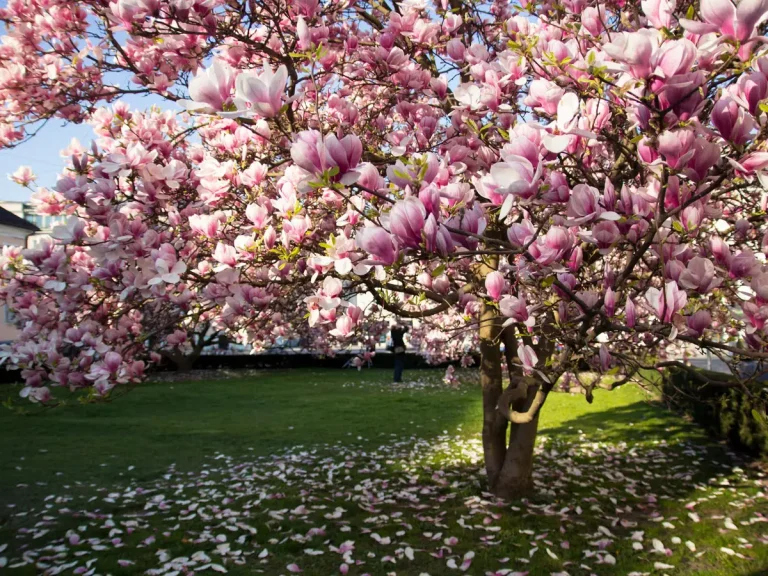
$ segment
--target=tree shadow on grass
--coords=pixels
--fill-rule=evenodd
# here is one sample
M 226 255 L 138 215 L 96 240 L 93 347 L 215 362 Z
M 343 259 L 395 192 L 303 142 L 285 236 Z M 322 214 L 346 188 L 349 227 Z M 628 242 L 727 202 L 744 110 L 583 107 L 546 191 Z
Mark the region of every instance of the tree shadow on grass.
M 663 403 L 655 401 L 638 401 L 633 403 L 604 410 L 588 413 L 562 423 L 557 426 L 542 428 L 539 433 L 556 438 L 572 436 L 583 432 L 603 441 L 615 442 L 624 441 L 628 442 L 641 441 L 653 437 L 670 441 L 682 438 L 695 438 L 703 441 L 707 435 L 699 427 L 684 420 L 666 408 Z
M 575 501 L 598 503 L 598 514 L 585 521 L 587 526 L 599 523 L 628 538 L 632 532 L 643 531 L 642 550 L 634 550 L 629 541 L 612 549 L 619 553 L 616 573 L 653 572 L 655 562 L 677 566 L 675 573 L 725 575 L 764 576 L 768 574 L 768 541 L 760 513 L 765 514 L 765 497 L 759 494 L 768 484 L 759 472 L 749 469 L 750 457 L 732 451 L 724 442 L 715 440 L 699 427 L 682 419 L 659 402 L 638 402 L 576 417 L 559 425 L 542 429 L 540 438 L 543 445 L 537 460 L 540 489 L 552 482 L 561 489 L 553 494 L 562 505 Z M 661 542 L 668 555 L 649 552 L 654 538 Z M 731 518 L 738 528 L 724 529 L 725 518 Z M 555 459 L 545 457 L 553 444 L 558 455 Z M 685 547 L 688 540 L 696 545 L 696 553 Z M 599 541 L 600 533 L 593 533 L 592 541 Z M 563 442 L 567 447 L 563 455 Z
M 766 548 L 756 543 L 761 525 L 741 525 L 755 514 L 754 487 L 745 474 L 735 472 L 730 459 L 710 454 L 710 446 L 686 434 L 659 436 L 671 421 L 642 403 L 578 417 L 543 434 L 536 458 L 536 493 L 527 499 L 501 503 L 484 492 L 482 453 L 479 438 L 438 434 L 429 428 L 393 439 L 380 425 L 380 444 L 345 439 L 320 451 L 294 445 L 253 458 L 234 448 L 207 460 L 195 471 L 172 470 L 148 482 L 133 482 L 131 491 L 118 492 L 108 483 L 84 497 L 63 501 L 70 512 L 55 514 L 43 506 L 30 515 L 31 523 L 46 518 L 48 533 L 36 538 L 39 530 L 19 535 L 12 556 L 67 542 L 66 529 L 88 524 L 82 538 L 97 538 L 107 548 L 99 553 L 99 570 L 133 575 L 158 566 L 161 548 L 168 556 L 190 558 L 201 550 L 234 574 L 285 573 L 285 566 L 295 563 L 308 575 L 338 573 L 342 557 L 329 547 L 354 542 L 353 558 L 365 564 L 350 563 L 349 575 L 442 574 L 461 573 L 451 566 L 471 559 L 470 575 L 509 569 L 536 576 L 562 572 L 581 574 L 580 563 L 599 576 L 636 572 L 723 576 L 756 576 L 768 565 Z M 105 513 L 119 526 L 130 518 L 135 530 L 120 536 L 125 545 L 113 549 Z M 642 532 L 642 550 L 633 549 L 632 533 Z M 123 571 L 116 566 L 118 557 L 137 562 Z M 724 547 L 751 557 L 751 561 L 719 552 Z M 739 530 L 724 530 L 724 515 L 731 517 Z M 698 558 L 683 544 L 689 539 L 704 556 Z M 651 552 L 656 538 L 670 555 Z M 648 424 L 642 436 L 626 424 Z M 751 551 L 740 547 L 740 537 L 756 545 Z M 656 562 L 676 566 L 676 570 L 653 569 Z M 63 562 L 71 560 L 76 547 L 70 544 Z M 688 516 L 691 501 L 699 522 Z M 225 533 L 227 546 L 218 538 Z

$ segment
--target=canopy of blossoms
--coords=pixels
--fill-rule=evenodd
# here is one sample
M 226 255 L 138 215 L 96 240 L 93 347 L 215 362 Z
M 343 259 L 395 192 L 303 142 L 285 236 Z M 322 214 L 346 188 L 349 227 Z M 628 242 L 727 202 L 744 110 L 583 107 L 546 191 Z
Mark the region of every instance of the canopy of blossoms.
M 424 320 L 415 341 L 436 358 L 462 356 L 478 341 L 489 366 L 500 366 L 499 342 L 504 341 L 507 366 L 522 379 L 503 396 L 497 369 L 488 371 L 489 406 L 514 423 L 531 422 L 558 378 L 586 362 L 603 372 L 630 375 L 638 369 L 666 365 L 665 351 L 678 343 L 756 358 L 767 358 L 768 285 L 766 208 L 768 57 L 765 47 L 766 0 L 508 1 L 477 3 L 461 0 L 327 1 L 117 0 L 113 1 L 11 0 L 0 13 L 7 31 L 0 47 L 0 142 L 7 147 L 25 140 L 48 120 L 89 121 L 96 133 L 93 147 L 76 149 L 55 188 L 37 190 L 33 199 L 43 214 L 70 216 L 53 241 L 35 250 L 3 249 L 2 295 L 23 326 L 22 339 L 3 353 L 8 366 L 22 368 L 30 398 L 46 400 L 49 386 L 90 387 L 98 394 L 141 377 L 160 338 L 183 337 L 188 323 L 203 320 L 251 342 L 263 342 L 299 330 L 312 330 L 318 343 L 366 338 L 381 311 Z M 159 95 L 168 106 L 138 112 L 117 101 L 125 93 Z M 358 307 L 349 298 L 366 292 L 374 304 Z

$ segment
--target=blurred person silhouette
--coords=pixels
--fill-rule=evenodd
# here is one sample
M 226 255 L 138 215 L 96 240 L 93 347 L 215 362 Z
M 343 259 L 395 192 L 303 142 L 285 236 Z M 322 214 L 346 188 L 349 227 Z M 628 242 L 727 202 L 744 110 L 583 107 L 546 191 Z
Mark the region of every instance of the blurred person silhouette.
M 409 331 L 409 327 L 402 324 L 394 320 L 391 324 L 390 337 L 391 335 L 391 347 L 394 358 L 394 383 L 401 383 L 403 371 L 405 366 L 406 348 L 404 340 L 404 335 Z

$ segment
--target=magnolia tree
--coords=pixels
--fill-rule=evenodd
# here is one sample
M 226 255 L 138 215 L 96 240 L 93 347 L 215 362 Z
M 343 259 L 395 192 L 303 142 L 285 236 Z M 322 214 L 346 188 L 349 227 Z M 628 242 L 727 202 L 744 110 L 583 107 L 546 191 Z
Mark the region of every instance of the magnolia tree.
M 423 321 L 415 340 L 434 359 L 462 356 L 477 344 L 482 356 L 483 440 L 489 488 L 500 496 L 514 496 L 531 487 L 532 455 L 539 411 L 560 377 L 576 374 L 584 362 L 624 383 L 640 369 L 669 366 L 668 348 L 685 344 L 737 357 L 767 358 L 768 285 L 766 208 L 768 57 L 763 55 L 767 0 L 700 0 L 472 2 L 465 0 L 340 1 L 294 0 L 101 0 L 10 0 L 0 14 L 7 32 L 0 50 L 0 139 L 6 147 L 24 141 L 48 120 L 90 121 L 98 137 L 91 150 L 78 150 L 55 188 L 35 193 L 45 213 L 71 215 L 56 242 L 34 251 L 4 249 L 2 294 L 25 328 L 21 340 L 5 352 L 8 366 L 22 368 L 29 397 L 46 399 L 48 386 L 90 387 L 97 394 L 141 378 L 152 351 L 152 309 L 186 301 L 185 310 L 247 340 L 266 341 L 275 333 L 309 329 L 323 346 L 364 337 L 382 311 Z M 109 102 L 129 93 L 162 96 L 168 106 L 141 113 Z M 351 296 L 368 293 L 374 304 L 359 307 Z

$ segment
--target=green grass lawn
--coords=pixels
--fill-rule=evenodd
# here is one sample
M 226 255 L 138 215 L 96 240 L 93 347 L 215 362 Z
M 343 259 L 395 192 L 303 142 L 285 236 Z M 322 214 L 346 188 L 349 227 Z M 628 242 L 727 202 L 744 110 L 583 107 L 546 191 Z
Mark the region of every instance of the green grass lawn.
M 707 440 L 698 430 L 650 403 L 639 389 L 626 386 L 612 393 L 599 391 L 592 406 L 581 396 L 553 394 L 543 409 L 536 475 L 538 493 L 529 500 L 502 504 L 484 493 L 479 434 L 481 410 L 479 389 L 469 384 L 455 390 L 437 386 L 441 373 L 411 372 L 424 386 L 392 391 L 386 383 L 390 374 L 380 371 L 262 372 L 242 379 L 142 385 L 113 403 L 68 406 L 23 416 L 0 410 L 0 572 L 4 561 L 12 574 L 64 573 L 101 574 L 184 574 L 217 570 L 237 574 L 287 574 L 300 569 L 305 574 L 404 575 L 481 574 L 676 574 L 749 575 L 768 574 L 768 487 L 764 476 L 732 458 L 723 447 Z M 0 394 L 16 394 L 15 389 L 1 388 Z

